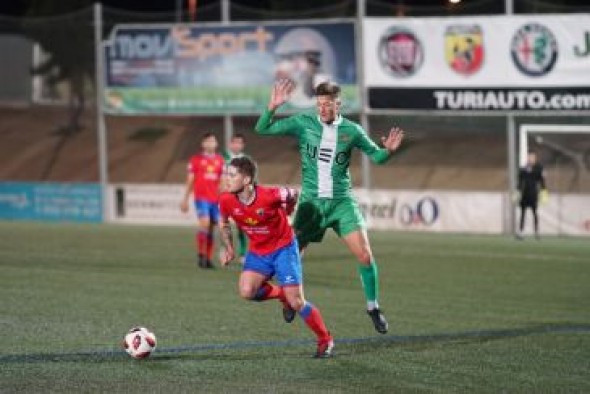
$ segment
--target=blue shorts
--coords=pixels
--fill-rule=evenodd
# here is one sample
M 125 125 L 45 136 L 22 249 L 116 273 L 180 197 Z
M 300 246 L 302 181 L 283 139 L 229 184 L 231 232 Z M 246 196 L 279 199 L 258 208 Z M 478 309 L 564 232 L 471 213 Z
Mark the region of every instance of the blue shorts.
M 198 218 L 208 217 L 212 223 L 218 223 L 220 215 L 218 204 L 212 202 L 201 200 L 194 200 L 195 208 Z
M 282 287 L 286 286 L 299 285 L 303 284 L 301 261 L 297 241 L 293 240 L 290 244 L 279 249 L 271 253 L 264 255 L 259 255 L 249 251 L 246 255 L 244 264 L 243 271 L 252 271 L 264 275 L 269 279 L 276 275 L 277 284 Z

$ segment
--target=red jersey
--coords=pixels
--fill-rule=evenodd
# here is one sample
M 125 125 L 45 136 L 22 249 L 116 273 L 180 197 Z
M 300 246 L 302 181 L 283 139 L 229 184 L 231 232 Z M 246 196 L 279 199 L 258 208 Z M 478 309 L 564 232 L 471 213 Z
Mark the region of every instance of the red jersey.
M 188 166 L 188 172 L 194 174 L 194 200 L 202 200 L 215 203 L 218 199 L 219 191 L 219 186 L 224 166 L 224 158 L 219 154 L 206 154 L 202 153 L 193 155 L 190 159 Z
M 271 253 L 291 243 L 294 238 L 294 232 L 288 221 L 285 206 L 289 201 L 290 189 L 283 187 L 273 187 L 255 186 L 256 197 L 250 205 L 243 204 L 235 194 L 226 192 L 221 194 L 219 201 L 220 212 L 224 220 L 231 218 L 235 221 L 236 225 L 246 233 L 249 239 L 249 250 L 255 254 L 264 255 Z

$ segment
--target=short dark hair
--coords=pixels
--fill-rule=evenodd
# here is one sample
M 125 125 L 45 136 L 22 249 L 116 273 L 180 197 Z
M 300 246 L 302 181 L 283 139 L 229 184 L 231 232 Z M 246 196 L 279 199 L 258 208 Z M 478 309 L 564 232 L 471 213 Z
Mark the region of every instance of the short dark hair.
M 231 160 L 230 165 L 231 166 L 236 168 L 240 174 L 251 177 L 252 183 L 254 183 L 257 175 L 257 166 L 255 162 L 250 158 L 246 156 L 241 156 Z
M 236 133 L 232 135 L 231 140 L 238 139 L 245 140 L 245 138 L 243 134 L 241 133 Z
M 332 98 L 339 98 L 341 90 L 340 86 L 336 83 L 328 81 L 329 82 L 325 82 L 321 83 L 316 87 L 315 91 L 315 95 L 318 96 L 329 96 Z
M 202 141 L 203 141 L 208 138 L 212 137 L 216 137 L 214 133 L 210 132 L 206 132 L 203 136 L 201 140 Z

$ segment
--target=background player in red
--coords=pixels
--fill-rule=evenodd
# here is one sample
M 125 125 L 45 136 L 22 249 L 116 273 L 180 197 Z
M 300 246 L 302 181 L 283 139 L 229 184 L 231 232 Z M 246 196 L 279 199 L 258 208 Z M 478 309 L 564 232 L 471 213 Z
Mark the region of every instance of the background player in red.
M 331 335 L 324 324 L 320 311 L 304 299 L 301 261 L 298 247 L 294 232 L 288 221 L 287 216 L 294 209 L 297 198 L 296 191 L 283 187 L 268 187 L 255 185 L 256 165 L 249 157 L 233 158 L 226 172 L 228 192 L 221 194 L 219 202 L 221 215 L 220 220 L 221 237 L 226 249 L 221 258 L 221 264 L 226 265 L 235 257 L 235 253 L 229 221 L 231 217 L 249 238 L 249 247 L 239 281 L 239 295 L 247 300 L 262 301 L 273 299 L 278 299 L 289 306 L 284 311 L 285 320 L 290 323 L 294 318 L 294 314 L 289 312 L 297 311 L 307 325 L 317 335 L 317 350 L 313 357 L 322 358 L 331 356 L 334 343 Z M 279 286 L 268 281 L 275 275 Z
M 212 268 L 212 256 L 214 244 L 214 228 L 219 220 L 218 200 L 221 180 L 224 166 L 224 158 L 216 152 L 219 143 L 213 133 L 206 133 L 202 139 L 201 144 L 202 152 L 191 157 L 188 166 L 184 197 L 180 205 L 181 211 L 186 213 L 189 209 L 189 199 L 192 191 L 194 195 L 195 210 L 198 218 L 198 228 L 196 238 L 196 242 L 198 254 L 198 266 L 202 268 Z

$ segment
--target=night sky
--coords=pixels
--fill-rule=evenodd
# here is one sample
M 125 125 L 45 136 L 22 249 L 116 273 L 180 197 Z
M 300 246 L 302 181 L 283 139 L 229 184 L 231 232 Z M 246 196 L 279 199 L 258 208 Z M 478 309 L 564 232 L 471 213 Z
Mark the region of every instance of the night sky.
M 173 13 L 175 10 L 176 0 L 102 0 L 102 4 L 109 7 L 142 12 L 169 12 Z M 32 2 L 31 0 L 0 0 L 0 15 L 18 16 L 23 15 Z M 383 3 L 389 3 L 393 4 L 402 3 L 415 6 L 439 6 L 447 4 L 447 0 L 379 0 Z M 231 0 L 235 3 L 255 8 L 266 7 L 270 3 L 277 4 L 277 0 Z M 569 6 L 579 6 L 590 7 L 590 0 L 561 0 L 550 2 L 555 4 L 558 3 Z M 309 3 L 310 8 L 316 7 L 320 7 L 333 4 L 334 0 L 297 0 L 298 6 L 302 3 Z M 198 6 L 204 6 L 208 4 L 219 2 L 221 0 L 197 0 Z M 182 0 L 185 8 L 187 8 L 188 0 Z M 474 0 L 463 0 L 464 4 L 468 4 Z M 49 2 L 62 0 L 44 0 Z M 516 4 L 520 0 L 514 0 Z

